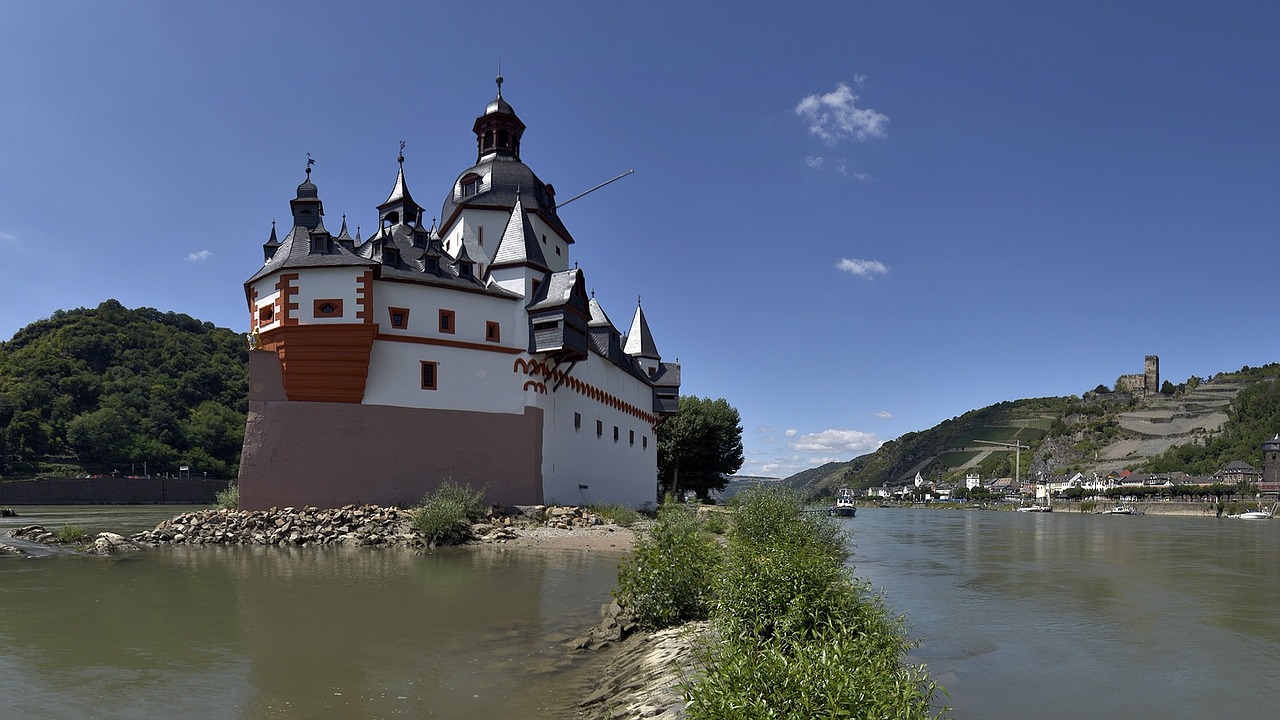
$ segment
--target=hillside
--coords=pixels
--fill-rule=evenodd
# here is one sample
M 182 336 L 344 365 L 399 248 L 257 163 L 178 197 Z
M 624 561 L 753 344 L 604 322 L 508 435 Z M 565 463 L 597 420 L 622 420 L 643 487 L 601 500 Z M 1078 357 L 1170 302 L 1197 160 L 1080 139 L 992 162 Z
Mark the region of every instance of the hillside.
M 45 474 L 135 474 L 150 473 L 176 473 L 180 464 L 189 466 L 193 475 L 207 472 L 210 477 L 235 477 L 247 410 L 247 347 L 243 336 L 184 315 L 144 308 L 129 310 L 113 299 L 93 309 L 63 310 L 24 328 L 0 346 L 0 475 L 9 478 Z
M 842 485 L 857 489 L 908 482 L 918 473 L 931 480 L 956 480 L 973 471 L 985 479 L 1013 476 L 1016 455 L 1010 445 L 1021 443 L 1020 475 L 1035 473 L 1102 472 L 1123 468 L 1151 471 L 1181 471 L 1208 475 L 1235 459 L 1261 467 L 1260 443 L 1280 428 L 1280 364 L 1216 375 L 1208 380 L 1193 378 L 1165 393 L 1142 397 L 1100 386 L 1082 396 L 1037 398 L 1003 402 L 954 417 L 928 430 L 907 434 L 886 443 L 875 452 L 844 462 L 830 463 L 793 475 L 783 482 L 811 494 L 826 496 Z

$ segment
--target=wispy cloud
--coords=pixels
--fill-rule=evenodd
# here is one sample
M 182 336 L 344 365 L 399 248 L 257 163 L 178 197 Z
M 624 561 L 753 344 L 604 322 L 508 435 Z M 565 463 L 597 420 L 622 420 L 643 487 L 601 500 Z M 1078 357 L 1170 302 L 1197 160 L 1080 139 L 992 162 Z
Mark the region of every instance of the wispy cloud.
M 811 168 L 819 168 L 823 166 L 825 158 L 821 156 L 813 156 L 812 155 L 804 157 L 804 163 Z
M 14 242 L 18 239 L 16 236 L 5 232 L 0 232 L 0 241 L 10 242 Z
M 839 452 L 866 453 L 878 449 L 882 443 L 876 434 L 856 430 L 832 428 L 815 433 L 808 433 L 794 438 L 788 443 L 788 447 L 795 451 L 828 453 Z
M 203 250 L 191 253 L 186 256 L 185 261 L 192 263 L 201 263 L 207 261 L 212 256 L 212 252 L 208 250 Z
M 785 436 L 789 438 L 794 436 L 799 432 L 794 428 L 790 428 L 785 431 Z
M 846 258 L 841 260 L 834 266 L 839 270 L 869 279 L 876 275 L 883 275 L 889 272 L 889 267 L 877 260 L 857 259 L 850 259 Z
M 873 109 L 858 107 L 859 96 L 853 93 L 849 84 L 840 82 L 832 92 L 804 96 L 794 108 L 795 113 L 809 123 L 809 132 L 832 144 L 843 140 L 856 139 L 862 142 L 869 138 L 880 138 L 885 137 L 889 120 L 887 116 Z M 866 76 L 855 76 L 855 81 L 860 87 Z
M 892 419 L 893 415 L 889 411 L 881 410 L 873 413 L 875 417 L 882 419 Z

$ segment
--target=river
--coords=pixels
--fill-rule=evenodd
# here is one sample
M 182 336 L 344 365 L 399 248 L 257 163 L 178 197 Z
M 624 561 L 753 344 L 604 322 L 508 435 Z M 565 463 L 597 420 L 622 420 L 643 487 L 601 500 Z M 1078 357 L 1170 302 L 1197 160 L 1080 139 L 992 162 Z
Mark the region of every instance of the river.
M 1246 521 L 1205 517 L 1133 516 L 860 508 L 857 517 L 844 521 L 854 535 L 854 572 L 885 591 L 888 606 L 909 616 L 913 635 L 924 640 L 910 659 L 927 664 L 932 675 L 948 689 L 955 717 L 975 720 L 1136 718 L 1273 718 L 1280 715 L 1280 606 L 1280 521 Z
M 426 552 L 361 547 L 309 548 L 198 546 L 156 549 L 106 558 L 59 555 L 31 558 L 0 557 L 0 717 L 111 718 L 323 718 L 441 717 L 539 718 L 562 715 L 582 688 L 577 675 L 586 656 L 569 652 L 564 643 L 599 621 L 599 605 L 608 601 L 621 554 L 503 549 L 499 546 Z M 72 507 L 16 507 L 23 517 L 4 518 L 0 530 L 38 523 L 54 530 L 70 522 L 88 531 L 145 529 L 188 508 L 156 506 Z
M 157 548 L 110 558 L 63 556 L 0 559 L 0 717 L 153 718 L 297 718 L 464 717 L 531 718 L 563 716 L 594 667 L 563 645 L 598 620 L 599 605 L 609 598 L 619 554 L 476 548 L 429 553 L 370 548 L 201 547 Z M 913 635 L 924 639 L 912 656 L 949 690 L 955 719 L 1274 718 L 1280 711 L 1275 675 L 1280 669 L 1280 522 L 1201 518 L 862 508 L 845 523 L 854 536 L 854 572 L 885 591 L 891 609 L 909 614 Z M 0 530 L 38 522 L 51 529 L 75 522 L 88 531 L 144 529 L 187 508 L 152 506 L 85 507 L 17 507 L 23 517 L 0 520 Z

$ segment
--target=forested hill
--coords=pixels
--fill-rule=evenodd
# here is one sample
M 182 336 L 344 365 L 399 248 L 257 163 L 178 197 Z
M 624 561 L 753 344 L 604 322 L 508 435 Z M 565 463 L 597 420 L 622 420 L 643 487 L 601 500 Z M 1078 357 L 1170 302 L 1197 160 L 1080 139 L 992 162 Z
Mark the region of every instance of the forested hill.
M 237 471 L 247 408 L 247 345 L 243 336 L 186 315 L 146 308 L 129 310 L 113 299 L 94 308 L 55 312 L 52 317 L 31 324 L 0 345 L 0 474 L 7 478 L 45 474 L 144 473 L 176 473 L 180 464 L 189 466 L 193 475 L 233 478 Z
M 1080 396 L 1052 397 L 1008 401 L 968 412 L 924 431 L 909 433 L 885 443 L 875 452 L 844 462 L 829 463 L 791 476 L 784 483 L 813 495 L 827 495 L 843 485 L 858 489 L 910 481 L 918 471 L 927 480 L 960 480 L 968 473 L 978 473 L 984 480 L 1013 476 L 1016 455 L 1010 446 L 1021 443 L 1019 475 L 1023 477 L 1042 472 L 1049 475 L 1127 469 L 1144 472 L 1184 472 L 1191 475 L 1211 475 L 1237 459 L 1262 468 L 1261 443 L 1280 430 L 1280 364 L 1215 375 L 1207 380 L 1195 377 L 1146 398 L 1100 386 Z

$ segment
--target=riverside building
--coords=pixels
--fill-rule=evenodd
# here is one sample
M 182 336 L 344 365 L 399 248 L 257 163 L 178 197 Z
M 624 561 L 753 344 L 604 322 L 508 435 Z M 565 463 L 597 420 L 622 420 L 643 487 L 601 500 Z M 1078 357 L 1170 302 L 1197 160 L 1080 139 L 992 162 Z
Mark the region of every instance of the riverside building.
M 583 271 L 569 261 L 575 240 L 558 215 L 555 191 L 520 160 L 525 125 L 502 95 L 501 76 L 497 94 L 473 124 L 478 159 L 445 190 L 439 225 L 424 222 L 425 211 L 409 192 L 402 150 L 389 194 L 377 209 L 377 230 L 365 240 L 349 234 L 345 217 L 336 236 L 325 228 L 323 203 L 309 167 L 290 204 L 293 227 L 280 239 L 273 224 L 261 267 L 244 285 L 251 323 L 250 400 L 239 478 L 241 508 L 415 503 L 444 480 L 488 488 L 487 500 L 505 504 L 565 504 L 616 503 L 637 507 L 656 500 L 657 426 L 677 409 L 680 365 L 663 361 L 639 303 L 624 336 L 587 289 Z

